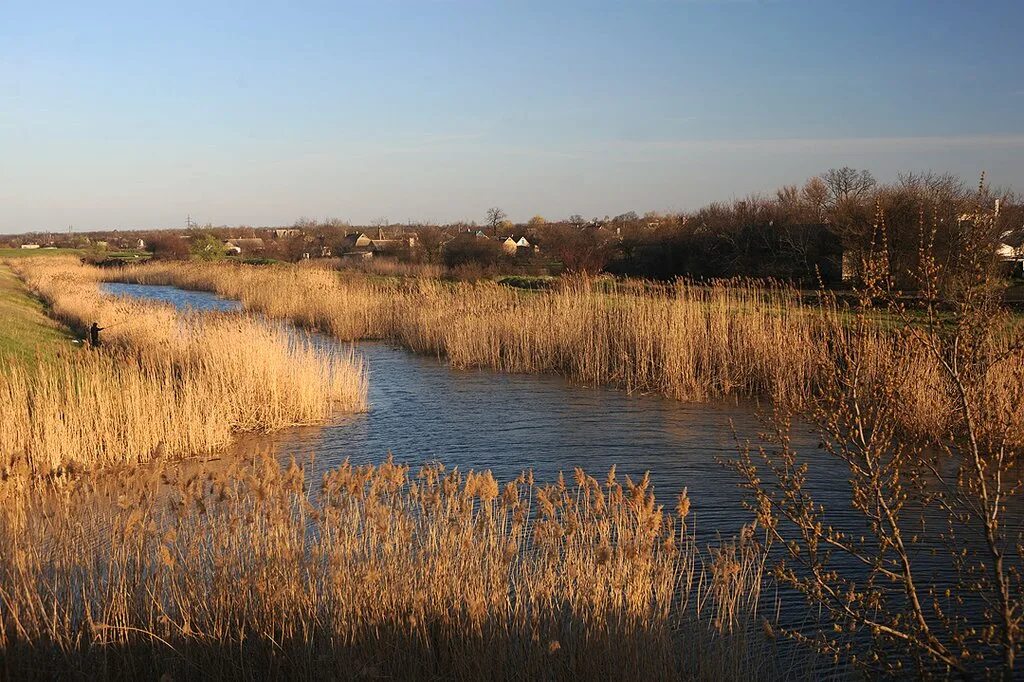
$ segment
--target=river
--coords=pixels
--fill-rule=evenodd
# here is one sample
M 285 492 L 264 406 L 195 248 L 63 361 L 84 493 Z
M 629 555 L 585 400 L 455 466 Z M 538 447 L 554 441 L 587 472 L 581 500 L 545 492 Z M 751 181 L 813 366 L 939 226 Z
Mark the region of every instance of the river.
M 680 490 L 687 486 L 692 502 L 693 518 L 702 536 L 734 534 L 751 516 L 742 507 L 738 476 L 722 463 L 737 454 L 737 439 L 755 439 L 764 429 L 756 402 L 746 401 L 689 404 L 655 395 L 630 394 L 620 390 L 579 386 L 557 376 L 496 373 L 488 370 L 456 370 L 437 358 L 421 356 L 384 343 L 356 343 L 355 350 L 369 368 L 368 412 L 342 417 L 327 425 L 289 429 L 272 434 L 242 435 L 233 449 L 240 455 L 254 447 L 271 448 L 281 460 L 313 461 L 314 474 L 349 460 L 355 463 L 379 463 L 391 452 L 397 461 L 415 466 L 434 461 L 465 470 L 491 470 L 500 481 L 513 479 L 525 469 L 532 469 L 538 482 L 553 482 L 562 471 L 568 480 L 577 466 L 603 481 L 613 464 L 620 479 L 627 474 L 636 480 L 649 470 L 659 501 L 671 509 Z M 157 301 L 196 311 L 239 311 L 239 303 L 210 294 L 163 286 L 110 283 L 103 285 L 107 293 Z M 822 493 L 830 490 L 824 483 L 844 474 L 842 466 L 821 451 L 816 434 L 805 426 L 794 431 L 794 445 L 813 462 Z M 349 347 L 317 335 L 316 342 L 347 352 Z
M 736 400 L 692 405 L 654 395 L 637 395 L 614 389 L 579 386 L 557 376 L 505 374 L 490 371 L 453 369 L 441 359 L 417 355 L 384 343 L 359 343 L 353 347 L 369 368 L 369 408 L 365 413 L 346 415 L 327 425 L 241 436 L 225 458 L 268 449 L 284 463 L 293 458 L 310 463 L 314 477 L 348 459 L 354 463 L 379 463 L 391 452 L 397 461 L 415 466 L 434 461 L 465 470 L 490 470 L 502 481 L 512 479 L 525 469 L 532 469 L 538 482 L 553 482 L 561 472 L 569 479 L 577 466 L 602 481 L 613 464 L 620 478 L 650 473 L 659 502 L 672 509 L 679 490 L 688 487 L 699 542 L 713 542 L 719 537 L 732 537 L 752 516 L 743 507 L 738 475 L 722 463 L 737 455 L 737 441 L 754 440 L 766 429 L 757 402 Z M 847 465 L 825 452 L 814 429 L 799 423 L 792 431 L 792 445 L 809 466 L 807 488 L 828 511 L 828 523 L 854 537 L 866 534 L 865 518 L 851 508 Z M 916 575 L 940 590 L 958 588 L 948 548 L 935 536 L 948 520 L 932 508 L 917 516 L 909 507 L 904 512 L 904 531 L 931 526 L 928 538 L 910 548 Z M 240 304 L 210 294 L 151 285 L 103 284 L 107 293 L 159 301 L 195 311 L 240 311 Z M 786 624 L 814 631 L 816 618 L 801 597 L 781 598 L 778 615 Z M 835 554 L 830 565 L 852 576 L 865 575 L 864 566 L 844 554 Z M 1008 523 L 1019 532 L 1024 525 L 1024 499 L 1008 499 Z M 964 613 L 977 620 L 984 607 L 976 594 L 961 593 Z M 349 346 L 315 333 L 312 339 L 324 348 L 349 353 Z M 968 539 L 977 551 L 985 549 Z

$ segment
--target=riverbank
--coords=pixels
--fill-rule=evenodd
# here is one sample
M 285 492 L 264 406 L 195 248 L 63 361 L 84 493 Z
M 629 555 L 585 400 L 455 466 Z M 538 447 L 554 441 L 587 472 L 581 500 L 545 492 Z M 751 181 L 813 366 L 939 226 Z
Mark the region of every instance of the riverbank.
M 322 478 L 250 453 L 205 467 L 111 466 L 104 475 L 48 477 L 41 486 L 28 477 L 5 475 L 0 483 L 0 565 L 0 641 L 5 676 L 18 677 L 36 670 L 53 676 L 248 677 L 251 671 L 291 678 L 384 676 L 408 679 L 558 677 L 639 675 L 662 679 L 785 678 L 809 674 L 805 658 L 796 664 L 778 657 L 754 621 L 762 581 L 753 544 L 726 543 L 716 555 L 697 550 L 688 496 L 679 497 L 674 513 L 656 504 L 649 478 L 609 474 L 600 482 L 578 470 L 572 485 L 555 476 L 545 485 L 530 474 L 498 481 L 487 472 L 462 474 L 433 464 L 418 473 L 390 462 L 377 466 L 337 465 Z M 92 299 L 92 270 L 42 270 L 24 273 L 68 320 L 134 320 L 152 307 L 112 298 Z M 153 361 L 142 332 L 114 328 L 103 351 L 80 351 L 82 361 L 114 353 L 119 360 Z M 105 406 L 123 421 L 127 433 L 144 427 L 123 403 Z M 56 427 L 60 416 L 37 409 L 26 420 Z M 199 323 L 176 315 L 171 318 L 186 335 Z M 162 420 L 158 405 L 148 404 L 149 419 Z M 217 326 L 219 315 L 211 311 L 202 326 Z M 98 374 L 97 367 L 75 365 L 82 373 Z
M 180 314 L 169 308 L 103 297 L 98 290 L 99 271 L 69 259 L 51 258 L 20 260 L 11 266 L 54 319 L 81 333 L 94 321 L 102 321 L 102 348 L 78 347 L 56 356 L 52 362 L 8 362 L 7 381 L 0 393 L 0 450 L 6 457 L 0 464 L 4 471 L 22 470 L 39 475 L 146 461 L 155 458 L 179 458 L 214 453 L 230 443 L 234 432 L 269 431 L 296 425 L 323 422 L 337 413 L 365 409 L 365 370 L 349 355 L 325 351 L 277 326 L 249 317 L 230 315 L 198 317 Z
M 675 501 L 675 515 L 656 504 L 648 475 L 626 479 L 613 468 L 602 484 L 580 468 L 548 485 L 537 485 L 529 471 L 502 484 L 488 473 L 465 475 L 433 464 L 414 476 L 402 465 L 354 466 L 338 454 L 322 478 L 289 462 L 293 448 L 274 459 L 245 456 L 232 471 L 185 477 L 173 486 L 171 501 L 150 496 L 151 481 L 137 479 L 118 495 L 116 509 L 68 507 L 56 514 L 37 514 L 31 500 L 11 502 L 29 479 L 8 478 L 5 527 L 15 551 L 0 581 L 18 586 L 5 610 L 18 615 L 6 632 L 15 665 L 38 669 L 181 671 L 185 668 L 243 677 L 247 663 L 288 676 L 311 677 L 324 670 L 322 660 L 341 661 L 334 674 L 435 677 L 450 669 L 471 676 L 514 677 L 522 671 L 558 670 L 566 676 L 624 670 L 660 678 L 810 677 L 813 671 L 773 638 L 780 635 L 812 646 L 826 661 L 855 662 L 870 670 L 988 670 L 1002 629 L 1013 647 L 1018 633 L 973 602 L 998 598 L 991 586 L 1004 579 L 1011 598 L 1019 592 L 1018 555 L 988 583 L 967 582 L 991 569 L 990 555 L 1012 546 L 1020 487 L 1012 450 L 1005 447 L 1014 414 L 990 402 L 988 364 L 974 363 L 967 383 L 961 418 L 984 429 L 976 441 L 952 438 L 942 446 L 941 465 L 980 462 L 980 475 L 967 468 L 945 481 L 929 475 L 930 455 L 894 427 L 904 410 L 902 391 L 915 369 L 892 363 L 872 367 L 887 346 L 865 355 L 863 345 L 837 345 L 830 392 L 816 398 L 825 469 L 782 422 L 775 438 L 738 446 L 734 469 L 748 496 L 739 536 L 696 551 L 695 507 L 686 492 Z M 907 594 L 938 595 L 949 589 L 971 600 L 943 607 L 972 628 L 971 660 L 946 655 L 965 636 L 926 610 L 907 621 Z M 630 298 L 588 293 L 578 288 L 555 292 L 557 302 L 575 296 L 610 317 L 638 300 L 643 311 L 674 303 L 639 291 Z M 684 300 L 712 320 L 780 313 L 752 307 L 763 298 Z M 507 419 L 521 400 L 499 400 L 490 406 L 469 396 L 468 427 L 482 433 L 491 419 Z M 100 523 L 113 546 L 82 556 L 81 520 Z M 429 420 L 399 419 L 415 444 L 428 441 L 424 431 L 446 421 L 442 410 L 423 408 Z M 758 607 L 768 567 L 789 606 Z M 486 288 L 451 316 L 481 313 L 481 302 L 507 302 Z M 623 415 L 616 431 L 642 449 L 639 421 Z M 60 478 L 59 499 L 81 503 L 75 486 L 89 478 Z M 549 407 L 550 418 L 589 428 L 570 405 L 564 417 Z M 398 400 L 432 390 L 428 383 L 398 389 Z M 535 298 L 513 299 L 528 320 Z M 882 340 L 875 327 L 843 326 Z M 990 518 L 996 518 L 994 540 L 982 542 Z M 993 490 L 998 507 L 977 516 Z M 86 297 L 67 301 L 92 314 Z M 241 585 L 244 596 L 222 590 L 224 584 Z M 410 309 L 396 306 L 373 312 L 379 316 Z M 185 292 L 161 292 L 184 299 L 204 298 Z M 333 304 L 325 288 L 314 301 Z M 946 486 L 937 506 L 933 484 Z M 614 558 L 626 572 L 603 568 Z M 206 312 L 206 326 L 225 318 Z M 603 329 L 598 339 L 623 338 Z M 724 299 L 738 305 L 716 310 Z M 88 269 L 79 275 L 108 277 Z M 104 300 L 129 308 L 131 301 Z
M 0 357 L 19 362 L 27 362 L 53 357 L 60 349 L 70 345 L 75 336 L 48 317 L 43 302 L 31 294 L 27 288 L 7 266 L 0 262 L 0 319 L 4 320 L 0 328 Z
M 827 298 L 811 306 L 798 291 L 783 286 L 752 282 L 720 283 L 705 287 L 683 282 L 667 287 L 649 287 L 638 281 L 594 288 L 588 280 L 568 278 L 550 291 L 524 292 L 489 283 L 469 284 L 422 279 L 387 281 L 305 266 L 255 266 L 194 262 L 147 264 L 104 271 L 107 280 L 170 285 L 213 292 L 241 301 L 248 310 L 347 340 L 376 339 L 396 343 L 412 351 L 442 357 L 456 367 L 514 372 L 559 374 L 582 384 L 661 394 L 682 401 L 700 402 L 731 396 L 763 398 L 781 409 L 810 414 L 818 397 L 829 394 L 856 358 L 866 384 L 888 383 L 902 407 L 893 416 L 909 441 L 938 441 L 955 428 L 957 397 L 932 349 L 935 331 L 920 326 L 877 323 L 878 310 L 853 310 Z M 994 402 L 1007 402 L 1024 380 L 1024 356 L 1017 352 L 983 379 Z M 1016 413 L 1012 435 L 1024 440 L 1024 413 Z

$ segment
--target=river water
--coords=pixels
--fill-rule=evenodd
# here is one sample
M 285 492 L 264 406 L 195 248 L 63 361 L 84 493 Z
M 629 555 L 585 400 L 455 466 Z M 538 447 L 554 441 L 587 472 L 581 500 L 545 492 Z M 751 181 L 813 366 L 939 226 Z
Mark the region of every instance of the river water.
M 285 430 L 277 433 L 242 436 L 227 457 L 270 449 L 283 463 L 291 459 L 312 463 L 313 476 L 348 459 L 354 463 L 379 463 L 391 452 L 397 461 L 415 466 L 434 461 L 465 470 L 491 470 L 501 482 L 514 478 L 525 469 L 532 469 L 538 482 L 553 482 L 562 471 L 568 480 L 577 466 L 601 480 L 614 464 L 619 477 L 650 475 L 660 503 L 674 509 L 676 495 L 684 486 L 689 489 L 698 540 L 712 542 L 718 537 L 732 537 L 752 516 L 743 507 L 738 475 L 722 463 L 737 455 L 737 441 L 756 440 L 766 428 L 754 401 L 689 404 L 653 395 L 636 395 L 617 390 L 579 386 L 556 376 L 506 374 L 453 369 L 438 358 L 419 356 L 384 343 L 360 343 L 353 347 L 369 368 L 369 409 L 365 413 L 343 416 L 331 424 Z M 814 430 L 803 424 L 793 428 L 791 444 L 809 466 L 807 488 L 829 512 L 829 523 L 852 536 L 865 535 L 864 518 L 851 510 L 847 466 L 824 451 Z M 934 536 L 934 523 L 941 529 L 947 518 L 928 510 L 918 522 L 906 514 L 906 522 L 932 525 L 931 539 L 913 547 L 911 557 L 917 572 L 928 574 L 928 582 L 940 589 L 957 589 L 949 552 Z M 164 302 L 195 311 L 237 311 L 240 304 L 210 294 L 149 285 L 104 284 L 107 293 Z M 779 597 L 779 618 L 791 626 L 815 629 L 815 617 L 800 597 Z M 1024 525 L 1024 499 L 1008 499 L 1009 521 L 1019 532 Z M 851 576 L 863 573 L 863 567 L 847 556 L 835 555 L 831 564 Z M 974 594 L 966 596 L 965 613 L 977 620 L 983 606 Z M 314 334 L 315 343 L 347 353 L 351 347 Z
M 756 402 L 747 401 L 689 404 L 655 395 L 630 394 L 619 390 L 578 386 L 558 376 L 505 374 L 490 371 L 454 369 L 437 358 L 422 356 L 377 342 L 356 344 L 355 351 L 367 365 L 369 378 L 368 412 L 344 416 L 329 425 L 289 429 L 279 433 L 242 436 L 233 449 L 242 455 L 253 448 L 271 448 L 281 460 L 314 461 L 314 473 L 337 466 L 347 459 L 355 463 L 379 463 L 391 452 L 397 461 L 415 466 L 434 461 L 465 470 L 491 470 L 500 481 L 510 480 L 530 468 L 539 482 L 554 482 L 561 471 L 569 480 L 576 466 L 603 481 L 613 464 L 620 479 L 627 474 L 636 480 L 649 470 L 659 502 L 672 509 L 678 492 L 685 486 L 689 491 L 696 528 L 702 536 L 733 535 L 751 516 L 742 507 L 738 476 L 722 463 L 737 454 L 737 439 L 755 439 L 764 429 Z M 161 286 L 112 283 L 103 285 L 108 293 L 169 303 L 193 311 L 238 311 L 240 304 L 210 294 Z M 822 453 L 813 430 L 797 427 L 793 444 L 816 464 L 817 479 L 823 482 L 843 474 L 842 467 Z M 317 342 L 347 352 L 349 348 L 318 335 Z

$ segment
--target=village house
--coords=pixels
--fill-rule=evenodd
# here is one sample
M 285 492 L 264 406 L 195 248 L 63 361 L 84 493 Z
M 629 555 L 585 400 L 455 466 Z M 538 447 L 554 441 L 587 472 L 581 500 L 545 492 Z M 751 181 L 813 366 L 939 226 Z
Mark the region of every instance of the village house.
M 302 234 L 301 230 L 297 228 L 278 228 L 273 230 L 273 235 L 275 239 L 279 239 L 297 237 Z
M 39 249 L 41 245 L 33 243 L 29 243 L 31 244 L 23 244 L 19 247 L 22 249 Z
M 516 240 L 517 254 L 527 254 L 539 251 L 537 245 L 530 243 L 525 236 L 521 236 Z
M 514 256 L 517 254 L 518 248 L 515 240 L 510 236 L 496 238 L 502 250 L 508 255 Z
M 364 258 L 372 257 L 374 253 L 381 253 L 391 251 L 396 251 L 403 248 L 412 249 L 416 248 L 418 244 L 416 235 L 412 234 L 391 238 L 385 237 L 383 230 L 378 230 L 378 237 L 374 240 L 362 232 L 354 232 L 347 235 L 342 242 L 343 256 L 352 257 L 356 256 Z
M 1002 235 L 997 251 L 997 255 L 1003 266 L 1006 273 L 1013 277 L 1020 277 L 1024 276 L 1024 231 L 1017 233 L 1007 232 Z
M 346 235 L 342 241 L 342 247 L 348 252 L 359 249 L 368 249 L 372 246 L 372 241 L 364 232 L 354 232 Z
M 511 235 L 507 236 L 501 236 L 496 238 L 503 251 L 507 254 L 512 256 L 527 255 L 538 250 L 536 246 L 530 243 L 525 236 L 520 236 Z
M 254 237 L 249 238 L 237 238 L 225 241 L 223 244 L 226 252 L 234 255 L 258 253 L 264 251 L 265 245 L 263 238 Z
M 417 245 L 417 238 L 415 234 L 405 235 L 404 234 L 397 237 L 386 237 L 383 229 L 378 229 L 378 234 L 376 239 L 372 240 L 372 245 L 375 251 L 379 252 L 388 251 L 393 251 L 404 248 L 414 249 Z
M 259 237 L 251 237 L 247 238 L 238 238 L 231 241 L 241 249 L 242 253 L 254 253 L 263 251 L 265 247 L 265 244 L 263 239 Z

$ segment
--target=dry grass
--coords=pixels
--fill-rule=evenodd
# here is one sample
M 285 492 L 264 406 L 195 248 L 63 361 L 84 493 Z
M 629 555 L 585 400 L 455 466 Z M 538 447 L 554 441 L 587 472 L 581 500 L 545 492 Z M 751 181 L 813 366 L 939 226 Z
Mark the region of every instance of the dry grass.
M 808 304 L 792 289 L 752 282 L 699 286 L 682 282 L 667 288 L 632 282 L 599 288 L 586 279 L 566 279 L 552 292 L 523 292 L 492 284 L 453 284 L 426 279 L 390 282 L 320 269 L 192 263 L 139 265 L 113 273 L 116 278 L 134 282 L 169 284 L 210 291 L 241 300 L 248 309 L 347 339 L 387 339 L 417 352 L 437 355 L 460 367 L 483 367 L 502 371 L 558 373 L 581 383 L 659 393 L 682 400 L 705 401 L 733 395 L 765 397 L 781 408 L 805 409 L 812 398 L 829 390 L 850 351 L 870 359 L 866 367 L 880 377 L 896 366 L 900 370 L 901 425 L 908 433 L 941 439 L 950 428 L 953 400 L 938 366 L 914 336 L 878 323 L 855 325 L 849 312 L 830 300 Z M 1024 383 L 1024 355 L 989 376 L 994 401 L 1014 394 L 1004 389 Z M 1024 414 L 1020 415 L 1018 433 L 1024 434 Z
M 448 272 L 444 265 L 428 263 L 408 263 L 399 261 L 393 258 L 383 257 L 367 258 L 343 258 L 333 262 L 338 270 L 345 272 L 355 272 L 384 277 L 437 279 L 444 277 Z M 317 261 L 309 261 L 315 264 Z
M 415 351 L 443 355 L 459 367 L 487 367 L 503 371 L 560 373 L 587 384 L 610 384 L 638 391 L 653 391 L 688 400 L 702 400 L 733 394 L 798 395 L 810 388 L 819 341 L 838 326 L 833 316 L 812 315 L 794 292 L 784 288 L 753 285 L 701 287 L 681 283 L 668 290 L 640 285 L 622 285 L 607 292 L 595 290 L 587 280 L 565 280 L 562 287 L 551 293 L 522 292 L 492 284 L 452 284 L 421 279 L 403 283 L 389 283 L 358 277 L 340 277 L 330 271 L 280 267 L 262 268 L 198 264 L 154 264 L 113 273 L 120 279 L 145 283 L 163 283 L 211 291 L 242 300 L 249 309 L 349 339 L 377 338 L 398 341 Z
M 213 452 L 229 443 L 232 432 L 269 430 L 327 420 L 336 410 L 353 411 L 365 408 L 366 377 L 358 361 L 314 348 L 308 341 L 255 319 L 236 316 L 184 317 L 171 308 L 102 297 L 98 290 L 99 271 L 66 259 L 20 261 L 14 267 L 35 293 L 48 303 L 53 315 L 73 328 L 83 329 L 96 319 L 109 329 L 103 332 L 104 346 L 98 352 L 70 346 L 53 361 L 34 368 L 4 357 L 6 381 L 0 390 L 0 450 L 5 456 L 0 465 L 3 470 L 25 468 L 40 475 L 73 467 L 83 469 L 144 461 L 158 456 L 184 457 Z
M 463 475 L 434 465 L 415 473 L 389 462 L 377 467 L 344 467 L 326 474 L 318 490 L 308 491 L 301 467 L 284 470 L 269 458 L 207 476 L 192 474 L 162 485 L 160 473 L 142 470 L 83 483 L 63 481 L 43 494 L 28 494 L 16 479 L 0 487 L 0 543 L 0 644 L 5 676 L 116 677 L 349 679 L 354 677 L 496 679 L 626 678 L 655 679 L 732 679 L 783 675 L 767 654 L 771 645 L 752 627 L 761 577 L 755 546 L 744 540 L 703 562 L 686 527 L 685 497 L 674 514 L 657 506 L 647 482 L 615 481 L 614 470 L 603 484 L 577 470 L 574 484 L 535 485 L 529 473 L 501 487 L 488 473 Z

